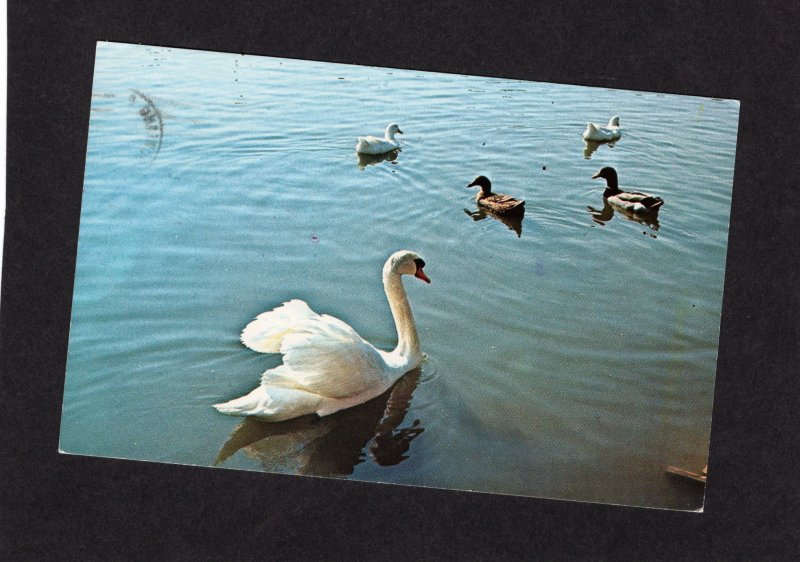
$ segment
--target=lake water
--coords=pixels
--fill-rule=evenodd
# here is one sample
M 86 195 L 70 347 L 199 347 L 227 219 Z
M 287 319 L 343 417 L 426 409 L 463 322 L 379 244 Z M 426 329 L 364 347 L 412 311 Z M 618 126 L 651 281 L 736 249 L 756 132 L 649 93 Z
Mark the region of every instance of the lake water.
M 738 114 L 736 101 L 117 44 L 100 43 L 96 59 L 60 447 L 70 453 L 588 501 L 683 509 L 702 506 L 703 487 L 665 474 L 668 464 L 699 471 L 707 461 Z M 427 360 L 386 395 L 362 406 L 327 417 L 272 424 L 221 415 L 210 406 L 250 392 L 263 371 L 280 363 L 280 356 L 253 353 L 238 342 L 240 331 L 254 316 L 292 298 L 303 298 L 315 311 L 339 317 L 380 348 L 392 349 L 396 334 L 379 276 L 384 260 L 397 249 L 411 249 L 423 256 L 432 285 L 404 278 Z M 666 199 L 657 225 L 632 221 L 618 213 L 601 215 L 603 183 L 590 177 L 606 164 L 618 169 L 621 187 L 647 191 Z M 527 200 L 523 222 L 512 226 L 475 212 L 474 190 L 464 188 L 479 173 L 492 179 L 495 189 Z M 380 134 L 390 121 L 400 124 L 402 151 L 392 160 L 361 162 L 354 152 L 356 135 Z M 604 122 L 619 114 L 624 136 L 614 145 L 586 146 L 580 136 L 588 121 Z

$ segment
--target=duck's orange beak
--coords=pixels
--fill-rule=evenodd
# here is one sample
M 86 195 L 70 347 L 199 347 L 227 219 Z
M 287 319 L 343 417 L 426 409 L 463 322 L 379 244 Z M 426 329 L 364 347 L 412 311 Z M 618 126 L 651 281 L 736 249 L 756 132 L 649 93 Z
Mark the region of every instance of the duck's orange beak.
M 416 272 L 414 276 L 424 281 L 430 285 L 431 281 L 429 277 L 425 274 L 422 267 L 418 267 Z

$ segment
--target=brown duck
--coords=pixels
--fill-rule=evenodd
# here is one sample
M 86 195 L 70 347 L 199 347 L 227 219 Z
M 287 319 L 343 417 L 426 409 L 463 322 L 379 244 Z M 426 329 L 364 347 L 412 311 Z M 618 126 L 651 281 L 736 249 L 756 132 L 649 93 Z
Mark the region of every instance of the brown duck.
M 524 213 L 524 201 L 507 195 L 495 193 L 491 192 L 491 181 L 485 176 L 481 175 L 474 179 L 467 187 L 479 186 L 481 190 L 476 197 L 477 204 L 486 208 L 499 215 L 503 215 L 520 214 Z

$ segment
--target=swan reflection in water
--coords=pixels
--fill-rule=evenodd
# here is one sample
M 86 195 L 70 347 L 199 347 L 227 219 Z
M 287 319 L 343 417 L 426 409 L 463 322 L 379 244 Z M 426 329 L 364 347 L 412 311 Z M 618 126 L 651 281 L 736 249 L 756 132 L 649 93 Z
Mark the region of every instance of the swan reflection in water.
M 361 405 L 320 418 L 314 414 L 282 422 L 265 422 L 246 417 L 235 429 L 218 454 L 215 465 L 220 465 L 240 450 L 260 463 L 266 471 L 321 476 L 346 476 L 352 474 L 355 466 L 365 461 L 367 453 L 380 466 L 396 465 L 406 459 L 411 441 L 424 431 L 418 419 L 400 428 L 410 406 L 413 393 L 419 382 L 421 370 L 417 367 L 403 376 L 385 393 Z
M 613 148 L 619 139 L 616 139 L 611 141 L 602 141 L 584 140 L 584 147 L 583 154 L 585 159 L 590 159 L 594 153 L 601 145 L 606 145 L 610 148 Z
M 372 154 L 356 153 L 358 160 L 358 169 L 363 170 L 368 166 L 378 164 L 384 161 L 390 161 L 391 163 L 395 163 L 401 150 L 397 149 L 386 153 L 378 154 Z
M 620 214 L 629 220 L 646 226 L 655 231 L 659 230 L 660 224 L 657 215 L 638 214 L 624 211 L 620 209 L 615 209 L 604 199 L 603 201 L 604 205 L 602 210 L 598 210 L 591 206 L 587 206 L 587 210 L 595 223 L 603 226 L 613 219 L 615 212 Z M 655 237 L 655 235 L 649 235 Z
M 522 229 L 522 221 L 525 215 L 501 215 L 483 207 L 479 207 L 474 211 L 465 208 L 464 212 L 474 220 L 472 221 L 480 221 L 490 217 L 501 222 L 517 234 L 518 238 L 521 237 Z

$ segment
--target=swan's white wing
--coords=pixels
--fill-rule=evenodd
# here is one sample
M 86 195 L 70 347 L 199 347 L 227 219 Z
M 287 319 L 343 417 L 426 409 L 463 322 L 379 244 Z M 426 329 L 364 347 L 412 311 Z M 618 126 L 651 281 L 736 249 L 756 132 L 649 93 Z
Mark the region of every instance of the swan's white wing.
M 320 316 L 312 311 L 304 301 L 295 299 L 284 303 L 279 307 L 267 312 L 262 313 L 246 326 L 240 337 L 242 344 L 255 351 L 265 353 L 276 353 L 280 351 L 281 342 L 284 337 L 308 320 Z
M 369 136 L 357 137 L 358 142 L 364 142 L 372 144 L 373 143 L 377 143 L 382 142 L 385 140 L 383 138 L 377 137 L 371 135 L 367 135 Z
M 283 364 L 262 374 L 262 385 L 306 390 L 325 397 L 342 398 L 358 394 L 385 383 L 386 363 L 377 350 L 362 338 L 348 325 L 342 321 L 327 315 L 317 315 L 308 319 L 283 337 L 279 351 L 284 354 Z

